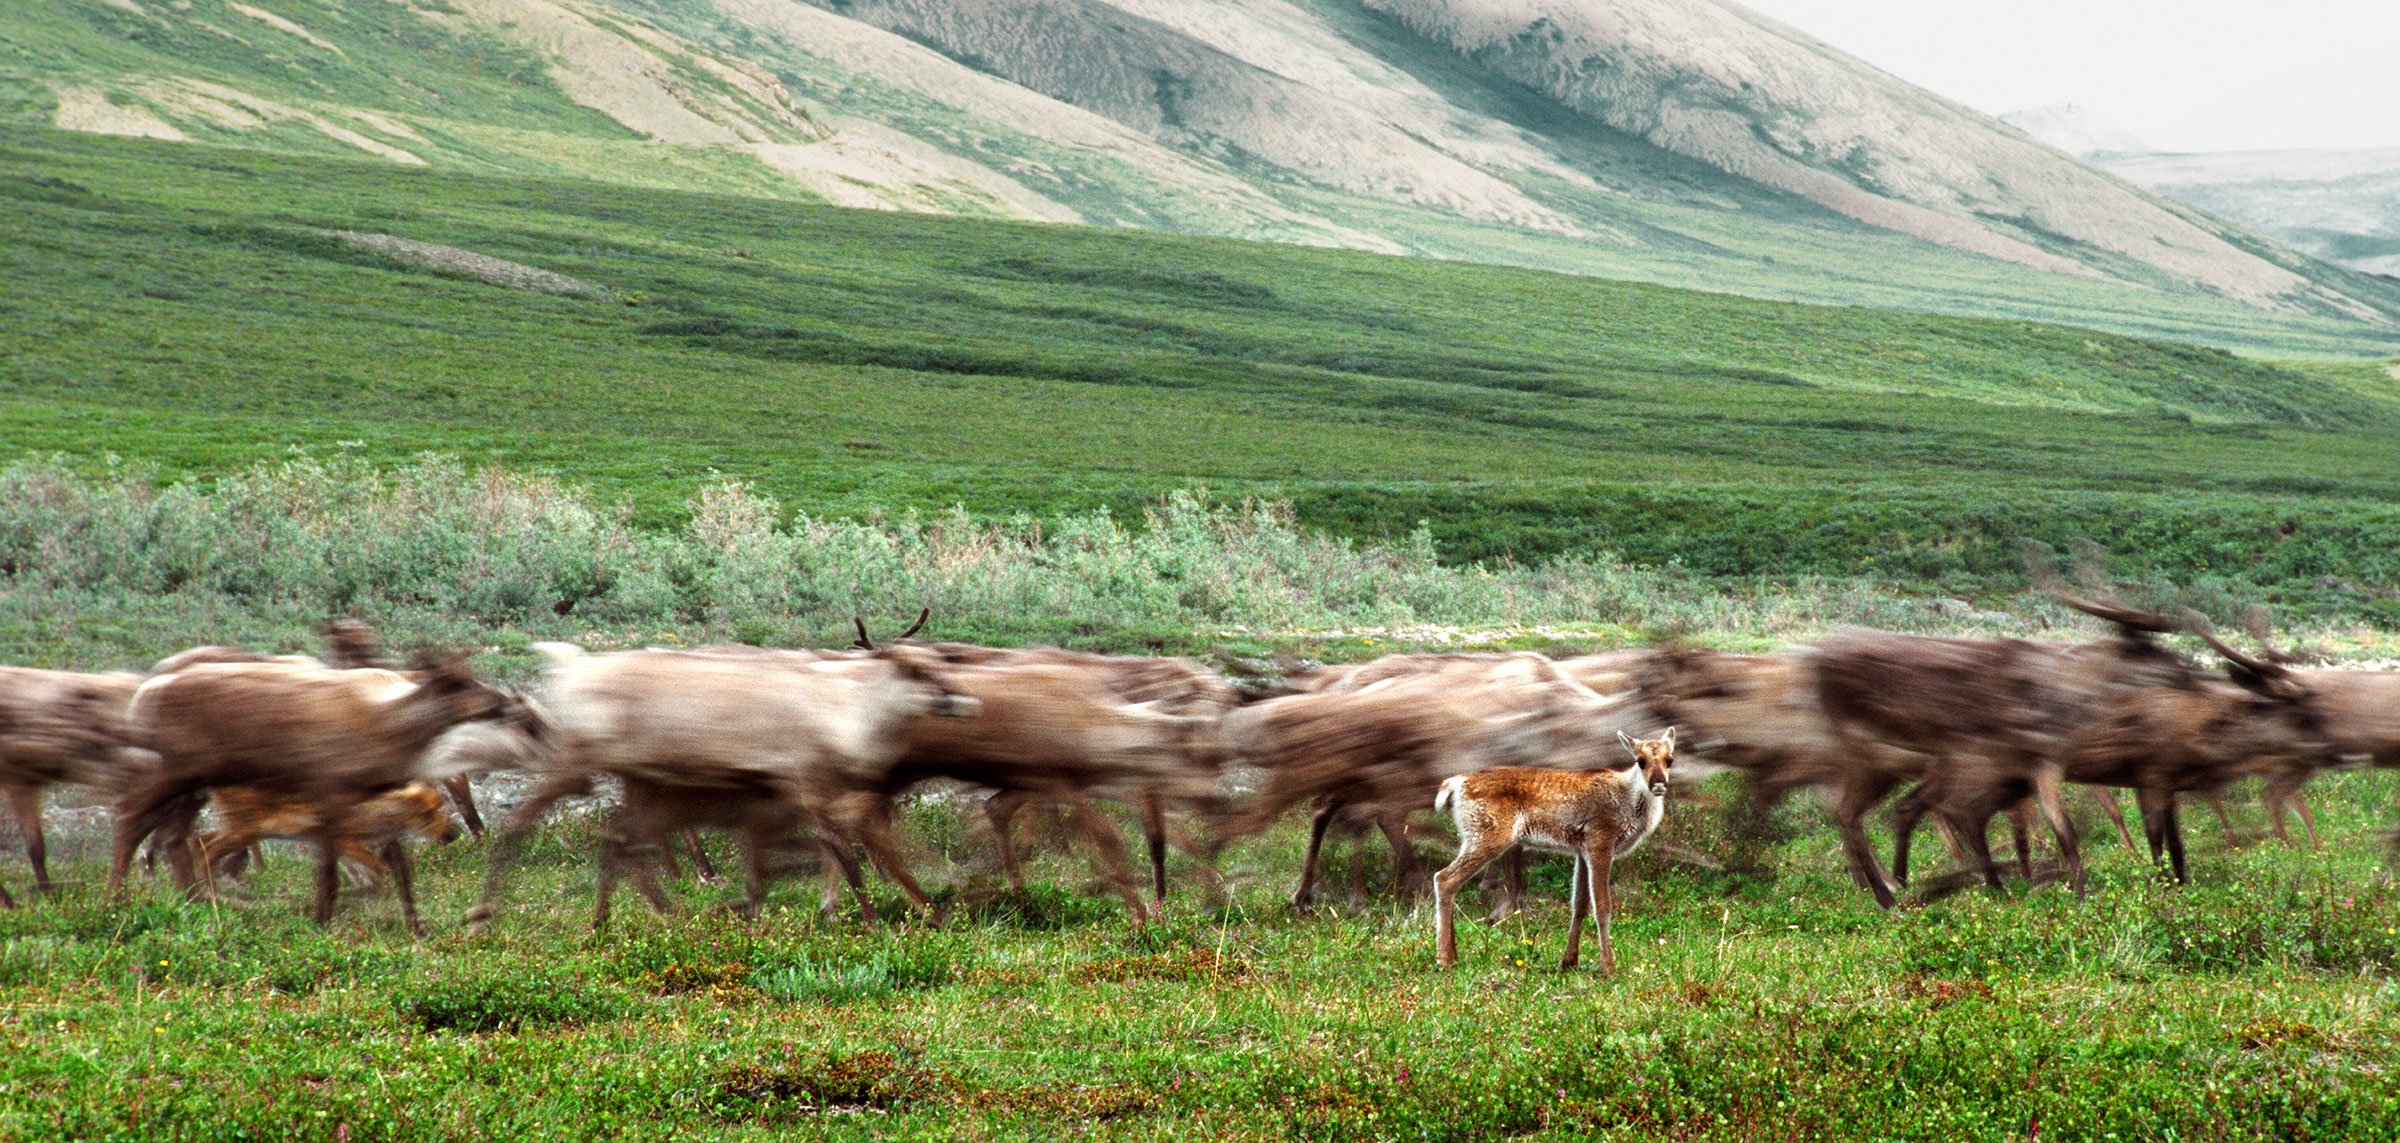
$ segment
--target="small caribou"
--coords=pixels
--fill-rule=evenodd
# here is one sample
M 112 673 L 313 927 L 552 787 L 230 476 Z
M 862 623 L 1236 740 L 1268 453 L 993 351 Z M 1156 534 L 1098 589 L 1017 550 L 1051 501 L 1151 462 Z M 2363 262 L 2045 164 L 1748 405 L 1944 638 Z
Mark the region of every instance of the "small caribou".
M 1602 972 L 1613 972 L 1613 891 L 1611 878 L 1614 859 L 1631 853 L 1651 834 L 1663 817 L 1676 732 L 1671 726 L 1657 737 L 1637 740 L 1619 731 L 1618 740 L 1633 754 L 1636 764 L 1616 771 L 1569 771 L 1532 767 L 1501 767 L 1450 777 L 1441 784 L 1434 807 L 1452 814 L 1461 840 L 1458 856 L 1435 876 L 1437 965 L 1448 968 L 1458 960 L 1454 921 L 1455 898 L 1460 887 L 1483 866 L 1521 844 L 1575 855 L 1570 929 L 1560 969 L 1577 967 L 1587 906 L 1596 918 Z

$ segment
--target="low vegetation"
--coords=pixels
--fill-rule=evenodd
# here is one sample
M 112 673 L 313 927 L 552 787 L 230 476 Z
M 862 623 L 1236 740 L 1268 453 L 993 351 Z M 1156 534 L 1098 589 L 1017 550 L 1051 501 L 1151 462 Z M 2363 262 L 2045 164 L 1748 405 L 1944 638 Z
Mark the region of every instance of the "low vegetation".
M 682 528 L 654 531 L 558 480 L 432 458 L 386 470 L 347 457 L 301 457 L 230 473 L 214 482 L 165 483 L 138 465 L 84 473 L 64 462 L 26 461 L 0 468 L 0 660 L 27 665 L 140 668 L 199 639 L 280 650 L 312 649 L 327 614 L 371 616 L 396 644 L 482 648 L 501 677 L 522 678 L 536 668 L 531 641 L 562 638 L 595 647 L 734 641 L 793 646 L 846 645 L 852 615 L 899 622 L 930 606 L 941 638 L 1264 657 L 1282 651 L 1351 658 L 1407 646 L 1613 646 L 1679 631 L 1735 646 L 1780 645 L 1844 623 L 1914 630 L 2035 632 L 2068 623 L 2071 615 L 2033 594 L 1995 593 L 1984 608 L 1861 580 L 1720 578 L 1596 557 L 1482 566 L 1448 564 L 1424 527 L 1394 545 L 1351 542 L 1302 527 L 1286 506 L 1175 493 L 1126 518 L 1107 511 L 986 519 L 945 511 L 862 521 L 797 514 L 738 480 L 704 487 Z M 2305 639 L 2343 657 L 2379 653 L 2390 642 L 2375 625 L 2287 608 Z M 2255 595 L 2244 580 L 2205 578 L 2149 591 L 2163 603 L 2195 606 L 2230 622 Z
M 1214 655 L 1241 670 L 1425 646 L 1601 648 L 1675 632 L 1740 647 L 1787 643 L 1844 623 L 1918 631 L 2051 632 L 2068 619 L 2021 588 L 2016 542 L 2102 540 L 2145 600 L 2230 618 L 2260 600 L 2301 640 L 2344 657 L 2383 653 L 2400 621 L 2398 407 L 2379 366 L 2282 364 L 2059 327 L 1783 305 L 1478 267 L 378 167 L 0 129 L 0 435 L 0 662 L 135 667 L 197 640 L 303 650 L 328 614 L 371 616 L 393 644 L 476 648 L 490 677 L 529 678 L 532 642 L 844 644 L 852 614 L 895 626 L 930 606 L 940 638 Z M 2353 773 L 2312 786 L 2326 849 L 2194 844 L 2195 886 L 2164 887 L 2146 862 L 2099 844 L 2091 898 L 1951 896 L 1883 914 L 1851 883 L 1815 810 L 1791 807 L 1762 879 L 1668 859 L 1725 848 L 1696 801 L 1620 873 L 1619 976 L 1555 973 L 1565 869 L 1543 869 L 1528 918 L 1463 930 L 1463 972 L 1434 974 L 1428 913 L 1396 903 L 1297 917 L 1284 910 L 1301 840 L 1288 824 L 1228 852 L 1230 895 L 1133 930 L 1072 861 L 1045 855 L 1029 889 L 1000 890 L 979 830 L 938 801 L 911 806 L 908 832 L 948 922 L 895 928 L 817 919 L 811 889 L 787 882 L 757 921 L 708 911 L 733 890 L 677 885 L 692 912 L 662 921 L 629 907 L 606 939 L 588 936 L 591 828 L 575 819 L 538 834 L 493 933 L 458 926 L 483 871 L 483 846 L 428 848 L 418 882 L 433 934 L 411 942 L 389 904 L 349 907 L 322 933 L 298 911 L 307 865 L 279 854 L 248 890 L 206 906 L 145 886 L 130 907 L 100 901 L 97 831 L 54 831 L 64 891 L 0 916 L 0 1137 L 759 1138 L 772 1134 L 1279 1137 L 2379 1137 L 2400 1133 L 2389 775 Z M 573 276 L 610 300 L 509 291 L 326 238 L 329 229 L 400 235 Z
M 2372 773 L 2312 786 L 2328 839 L 2324 851 L 2195 840 L 2196 885 L 2173 889 L 2111 841 L 2097 849 L 2089 902 L 2050 887 L 2014 901 L 1970 893 L 1882 914 L 1849 880 L 1815 808 L 1791 808 L 1769 880 L 1740 879 L 1643 852 L 1619 868 L 1618 975 L 1555 970 L 1564 924 L 1565 863 L 1537 864 L 1531 913 L 1497 927 L 1465 923 L 1460 970 L 1434 971 L 1429 912 L 1384 900 L 1299 917 L 1284 906 L 1302 838 L 1290 825 L 1228 853 L 1231 899 L 1220 908 L 1193 900 L 1179 859 L 1178 903 L 1163 921 L 1135 930 L 1078 862 L 1042 847 L 1030 892 L 1004 891 L 981 834 L 930 803 L 912 811 L 918 870 L 945 889 L 946 924 L 892 928 L 816 918 L 813 887 L 786 882 L 755 922 L 709 912 L 739 889 L 672 885 L 690 911 L 661 921 L 629 910 L 606 939 L 588 937 L 589 826 L 573 820 L 542 834 L 499 927 L 477 939 L 458 926 L 483 870 L 479 844 L 426 848 L 420 882 L 435 932 L 412 943 L 388 898 L 351 909 L 322 933 L 301 916 L 308 862 L 278 853 L 251 888 L 216 906 L 181 903 L 163 883 L 140 887 L 131 908 L 99 900 L 100 837 L 67 836 L 62 893 L 0 916 L 0 976 L 11 1001 L 0 1023 L 0 1133 L 15 1138 L 764 1138 L 798 1129 L 836 1137 L 1053 1137 L 1068 1127 L 1102 1137 L 1498 1138 L 1531 1135 L 1743 1139 L 1811 1132 L 1896 1138 L 2364 1138 L 2400 1131 L 2396 907 L 2383 855 L 2392 781 Z M 1709 852 L 1719 846 L 1714 819 L 1689 802 L 1670 815 L 1661 841 Z M 1377 885 L 1390 872 L 1378 845 L 1366 848 Z
M 1913 591 L 1971 595 L 2017 588 L 2015 540 L 2102 539 L 2133 566 L 2181 581 L 2223 577 L 2275 595 L 2292 611 L 2371 620 L 2389 611 L 2399 466 L 2392 389 L 2370 369 L 2314 370 L 2060 326 L 1776 303 L 1517 270 L 1213 240 L 876 213 L 538 179 L 406 171 L 342 161 L 0 129 L 0 281 L 0 438 L 24 453 L 125 457 L 153 480 L 226 477 L 299 448 L 392 466 L 431 450 L 587 485 L 641 531 L 682 527 L 701 488 L 730 476 L 812 519 L 865 520 L 912 509 L 1051 519 L 1104 507 L 1131 521 L 1144 503 L 1182 489 L 1289 503 L 1301 525 L 1354 539 L 1401 542 L 1422 522 L 1446 562 L 1617 558 L 1714 577 L 1864 577 Z M 512 291 L 358 248 L 319 231 L 394 234 L 564 274 L 607 290 L 613 302 Z

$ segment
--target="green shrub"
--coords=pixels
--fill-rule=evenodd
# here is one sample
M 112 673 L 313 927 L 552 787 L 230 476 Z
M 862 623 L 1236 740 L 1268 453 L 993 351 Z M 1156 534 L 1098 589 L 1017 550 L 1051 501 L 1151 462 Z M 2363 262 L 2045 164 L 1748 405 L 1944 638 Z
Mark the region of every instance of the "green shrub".
M 435 976 L 416 985 L 399 1003 L 402 1014 L 426 1030 L 477 1033 L 571 1026 L 614 1018 L 625 1012 L 625 997 L 615 989 L 587 983 L 549 971 L 527 969 L 524 973 L 463 976 Z
M 820 959 L 803 953 L 753 971 L 748 979 L 750 986 L 771 997 L 790 1002 L 810 1002 L 836 1005 L 885 997 L 901 991 L 934 987 L 949 981 L 954 975 L 948 964 L 921 954 L 913 955 L 898 949 L 883 949 L 860 958 Z

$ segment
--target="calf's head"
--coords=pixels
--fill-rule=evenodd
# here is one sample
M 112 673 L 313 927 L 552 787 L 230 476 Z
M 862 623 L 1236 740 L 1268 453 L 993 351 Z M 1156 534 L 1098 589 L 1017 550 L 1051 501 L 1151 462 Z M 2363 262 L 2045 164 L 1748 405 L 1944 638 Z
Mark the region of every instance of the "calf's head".
M 1631 752 L 1643 777 L 1649 784 L 1653 795 L 1664 796 L 1669 779 L 1676 739 L 1676 728 L 1670 727 L 1654 738 L 1634 739 L 1622 731 L 1618 732 L 1619 741 Z

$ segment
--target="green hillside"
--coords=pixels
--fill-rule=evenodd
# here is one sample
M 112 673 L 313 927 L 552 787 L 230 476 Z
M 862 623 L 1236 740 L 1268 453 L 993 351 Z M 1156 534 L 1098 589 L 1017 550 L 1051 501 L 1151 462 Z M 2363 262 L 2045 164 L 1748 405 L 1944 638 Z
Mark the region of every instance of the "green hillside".
M 1711 574 L 1871 574 L 1957 590 L 2014 573 L 2013 538 L 2099 538 L 2181 577 L 2223 575 L 2307 594 L 2390 580 L 2400 469 L 2393 403 L 2362 369 L 2294 369 L 2201 349 L 2052 326 L 1785 304 L 1501 268 L 1128 232 L 865 212 L 558 180 L 476 177 L 367 163 L 22 131 L 0 135 L 1 437 L 13 452 L 127 457 L 174 473 L 214 474 L 300 448 L 398 461 L 426 449 L 563 473 L 663 524 L 712 473 L 744 476 L 798 510 L 854 514 L 961 504 L 980 512 L 1131 506 L 1174 487 L 1289 498 L 1308 522 L 1351 535 L 1401 535 L 1423 518 L 1449 558 L 1542 557 L 1603 550 Z M 607 291 L 605 301 L 507 289 L 356 248 L 326 230 L 396 233 L 568 274 Z
M 410 0 L 157 3 L 66 0 L 0 7 L 0 123 L 175 140 L 492 176 L 568 177 L 623 185 L 981 217 L 1042 220 L 1385 251 L 1739 292 L 1761 297 L 2042 320 L 2289 355 L 2380 353 L 2400 346 L 2400 294 L 2387 282 L 2315 263 L 2153 201 L 2047 152 L 1997 152 L 2010 174 L 2056 188 L 2034 203 L 1959 197 L 1974 212 L 1938 224 L 1966 249 L 1882 227 L 1731 172 L 1747 160 L 1684 154 L 1583 113 L 1516 74 L 1533 63 L 1466 57 L 1379 5 L 1332 0 L 1212 6 L 1225 23 L 1213 44 L 1198 13 L 1152 5 L 1153 20 L 1095 0 L 1043 3 L 816 5 L 739 0 Z M 1975 170 L 1996 127 L 1927 97 L 1911 104 L 1906 156 L 1876 161 L 1893 175 Z M 1830 48 L 1778 41 L 1796 74 L 1856 75 Z M 1762 138 L 1824 118 L 1820 107 L 1754 107 Z M 1973 254 L 1973 232 L 2000 243 L 2025 262 Z M 1670 78 L 1693 65 L 1672 53 L 1644 65 Z M 1683 88 L 1665 80 L 1653 95 L 1672 104 Z M 2180 250 L 2174 269 L 2142 258 Z

